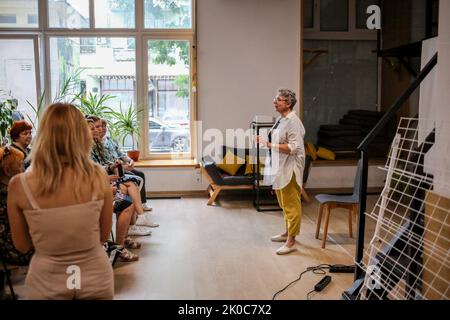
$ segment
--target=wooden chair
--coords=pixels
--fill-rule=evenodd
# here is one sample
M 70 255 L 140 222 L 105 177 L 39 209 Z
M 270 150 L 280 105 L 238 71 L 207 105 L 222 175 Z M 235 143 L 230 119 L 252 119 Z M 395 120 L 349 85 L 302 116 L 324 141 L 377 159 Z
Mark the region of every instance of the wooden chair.
M 349 211 L 348 215 L 349 235 L 352 239 L 353 235 L 352 230 L 352 215 L 355 214 L 355 218 L 357 216 L 359 201 L 360 174 L 362 167 L 362 163 L 360 159 L 357 168 L 357 172 L 355 178 L 353 193 L 351 196 L 345 195 L 338 195 L 320 194 L 315 196 L 316 200 L 320 203 L 318 216 L 317 221 L 315 238 L 318 239 L 320 230 L 323 212 L 325 210 L 326 213 L 325 218 L 325 222 L 323 232 L 322 244 L 322 248 L 325 248 L 327 238 L 329 222 L 332 209 L 341 208 L 348 209 Z

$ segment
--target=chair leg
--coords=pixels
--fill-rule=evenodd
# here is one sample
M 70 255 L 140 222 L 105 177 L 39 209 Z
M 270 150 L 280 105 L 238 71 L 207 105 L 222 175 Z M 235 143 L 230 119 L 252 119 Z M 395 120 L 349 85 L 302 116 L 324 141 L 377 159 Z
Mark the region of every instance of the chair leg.
M 357 223 L 359 218 L 358 215 L 359 215 L 358 206 L 357 204 L 354 204 L 353 207 L 352 207 L 355 220 L 356 224 Z
M 348 215 L 349 232 L 350 239 L 351 238 L 353 238 L 352 226 L 352 222 L 353 208 L 350 208 Z
M 317 217 L 316 231 L 315 238 L 317 239 L 319 238 L 319 234 L 320 230 L 322 217 L 323 213 L 324 206 L 322 203 L 319 208 L 318 219 Z
M 7 283 L 8 283 L 9 291 L 10 289 L 11 296 L 13 300 L 17 300 L 17 298 L 13 288 L 12 282 L 10 277 L 8 268 L 7 268 L 6 264 L 3 259 L 1 259 Z
M 222 189 L 218 188 L 217 189 L 216 188 L 208 201 L 207 205 L 209 205 L 209 206 L 213 204 L 219 194 L 221 190 Z
M 326 213 L 324 229 L 323 234 L 322 244 L 322 248 L 325 248 L 327 238 L 328 228 L 331 211 L 331 209 L 329 205 L 327 205 L 326 208 Z

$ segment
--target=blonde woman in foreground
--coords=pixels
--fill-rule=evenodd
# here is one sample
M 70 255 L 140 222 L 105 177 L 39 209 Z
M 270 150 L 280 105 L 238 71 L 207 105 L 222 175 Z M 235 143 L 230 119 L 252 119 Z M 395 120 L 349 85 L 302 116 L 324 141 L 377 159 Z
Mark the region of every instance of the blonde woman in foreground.
M 35 253 L 31 261 L 26 280 L 26 299 L 112 299 L 114 287 L 112 267 L 102 245 L 107 239 L 112 226 L 112 194 L 108 178 L 101 167 L 90 159 L 92 140 L 87 124 L 81 112 L 72 105 L 58 103 L 49 106 L 42 117 L 36 139 L 31 155 L 32 163 L 31 170 L 16 176 L 9 182 L 8 211 L 14 245 L 20 252 L 26 252 L 34 246 Z

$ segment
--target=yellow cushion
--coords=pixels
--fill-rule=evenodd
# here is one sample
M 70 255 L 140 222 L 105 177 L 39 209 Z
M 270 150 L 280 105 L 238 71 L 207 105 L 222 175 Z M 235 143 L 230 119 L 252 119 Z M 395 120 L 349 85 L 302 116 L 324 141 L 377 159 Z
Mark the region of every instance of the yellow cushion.
M 317 152 L 317 156 L 323 159 L 328 160 L 335 160 L 336 157 L 335 153 L 328 149 L 321 147 L 320 146 Z
M 316 148 L 313 143 L 309 142 L 307 142 L 306 145 L 306 154 L 310 156 L 313 160 L 317 160 L 317 153 Z
M 224 158 L 223 159 L 222 164 L 217 164 L 217 167 L 227 173 L 234 176 L 244 163 L 244 159 L 241 158 L 235 155 L 232 151 L 228 150 Z
M 252 156 L 249 157 L 247 154 L 246 158 L 246 162 L 245 175 L 248 175 L 253 173 L 253 165 L 254 161 Z M 264 157 L 260 157 L 260 174 L 263 174 L 265 165 L 265 159 Z M 255 164 L 256 166 L 256 162 L 255 160 Z

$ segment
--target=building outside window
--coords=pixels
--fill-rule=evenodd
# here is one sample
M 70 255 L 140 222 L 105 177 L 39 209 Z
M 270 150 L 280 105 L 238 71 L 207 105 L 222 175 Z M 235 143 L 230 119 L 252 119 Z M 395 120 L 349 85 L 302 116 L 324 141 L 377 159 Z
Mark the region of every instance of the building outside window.
M 31 56 L 16 65 L 28 66 L 28 73 L 42 74 L 42 79 L 34 77 L 33 97 L 25 96 L 19 99 L 22 109 L 29 100 L 35 107 L 42 93 L 46 92 L 44 106 L 55 100 L 71 101 L 78 96 L 95 96 L 108 95 L 112 97 L 104 103 L 113 110 L 125 112 L 130 107 L 139 110 L 139 124 L 148 123 L 141 128 L 140 150 L 143 158 L 171 159 L 173 152 L 180 156 L 193 158 L 191 140 L 193 100 L 191 96 L 191 84 L 193 73 L 191 62 L 194 35 L 193 0 L 73 0 L 0 0 L 0 35 L 5 34 L 14 40 L 14 33 L 7 33 L 22 28 L 37 29 L 31 32 L 25 31 L 19 36 L 33 38 L 34 47 L 27 49 Z M 19 88 L 2 85 L 15 79 L 10 72 L 0 76 L 6 78 L 0 85 L 3 95 L 19 95 Z M 47 22 L 39 18 L 39 9 L 47 10 Z M 137 54 L 148 59 L 137 69 Z M 0 52 L 0 65 L 10 58 L 9 54 Z M 137 19 L 135 12 L 141 7 L 145 19 Z M 49 68 L 40 69 L 40 62 L 49 62 Z M 130 148 L 130 139 L 126 139 L 124 149 Z M 70 78 L 70 86 L 63 87 Z M 40 56 L 40 52 L 45 53 L 48 57 Z M 35 48 L 46 48 L 41 51 Z

